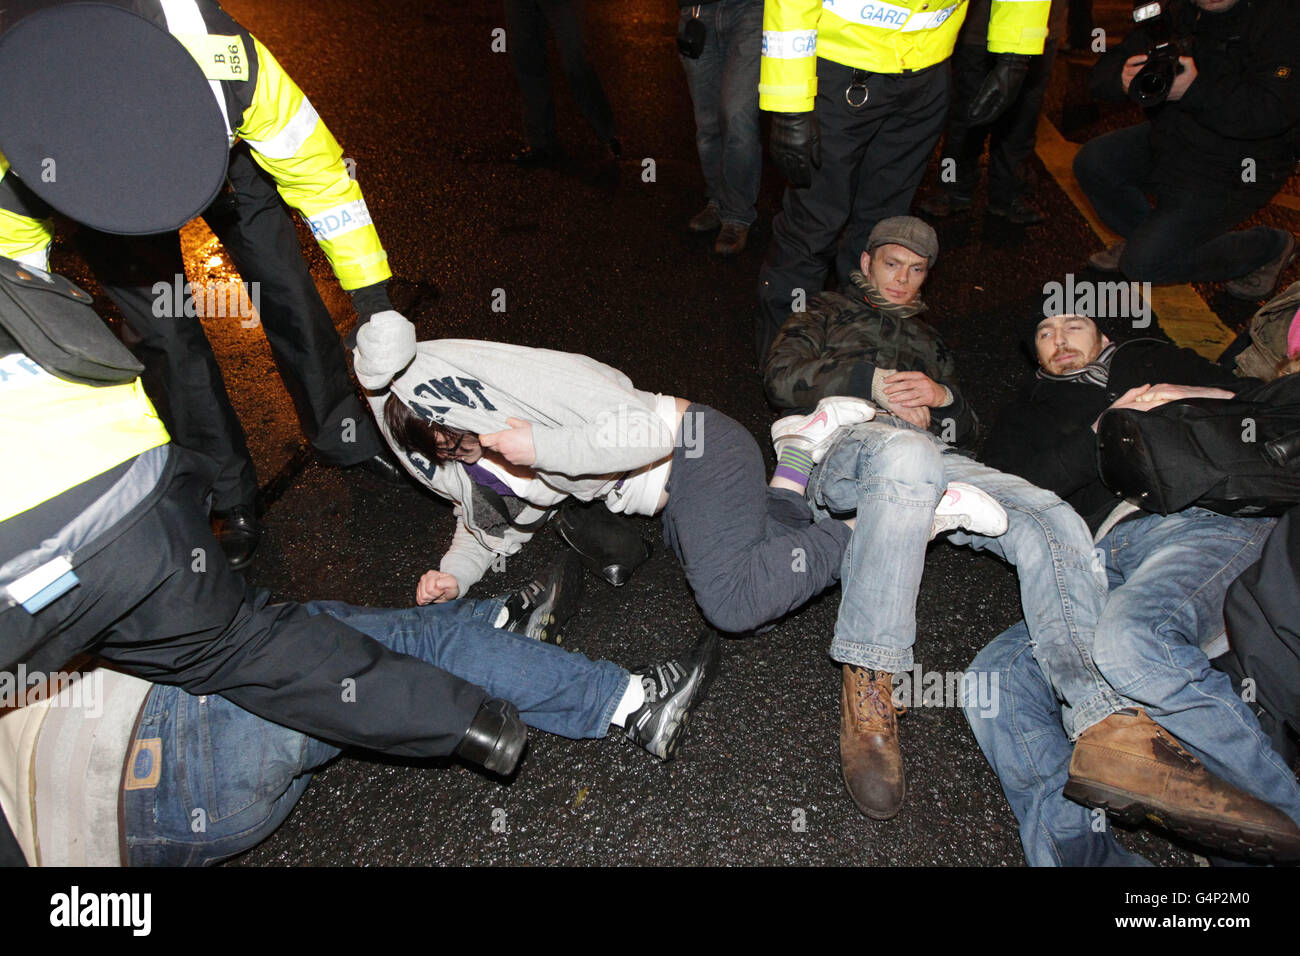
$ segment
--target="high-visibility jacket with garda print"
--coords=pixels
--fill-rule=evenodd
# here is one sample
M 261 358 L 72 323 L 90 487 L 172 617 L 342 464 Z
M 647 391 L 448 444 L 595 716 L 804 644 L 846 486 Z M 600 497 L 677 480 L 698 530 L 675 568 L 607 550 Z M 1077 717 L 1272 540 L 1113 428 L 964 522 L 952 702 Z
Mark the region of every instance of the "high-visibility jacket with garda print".
M 811 112 L 817 90 L 816 57 L 869 72 L 894 74 L 924 69 L 950 58 L 967 10 L 964 0 L 766 0 L 759 93 L 761 109 L 777 112 Z M 1051 0 L 993 0 L 987 47 L 991 53 L 1041 54 L 1047 33 Z
M 190 53 L 205 73 L 228 126 L 231 145 L 242 138 L 250 147 L 253 159 L 273 178 L 283 199 L 304 216 L 344 290 L 352 291 L 391 278 L 391 271 L 357 182 L 350 177 L 341 148 L 301 90 L 285 72 L 268 50 L 211 0 L 125 0 L 121 4 L 169 31 Z M 0 155 L 0 254 L 42 269 L 48 268 L 48 251 L 53 239 L 53 224 L 47 209 L 26 190 L 15 190 L 7 161 Z

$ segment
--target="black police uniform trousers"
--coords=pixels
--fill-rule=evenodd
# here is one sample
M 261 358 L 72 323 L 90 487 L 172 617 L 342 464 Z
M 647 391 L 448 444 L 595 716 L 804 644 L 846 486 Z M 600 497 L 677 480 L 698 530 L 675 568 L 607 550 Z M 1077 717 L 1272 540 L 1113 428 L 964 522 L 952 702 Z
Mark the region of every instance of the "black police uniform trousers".
M 919 71 L 894 74 L 867 73 L 818 57 L 817 64 L 818 91 L 813 110 L 821 132 L 822 166 L 813 170 L 810 187 L 785 189 L 782 212 L 774 219 L 772 239 L 759 278 L 760 313 L 757 320 L 756 339 L 760 368 L 773 339 L 796 303 L 795 290 L 802 289 L 804 300 L 824 289 L 831 257 L 838 245 L 836 268 L 841 282 L 857 267 L 871 229 L 882 219 L 908 213 L 930 155 L 943 129 L 949 94 L 948 62 Z M 866 87 L 866 101 L 862 103 L 862 88 L 853 86 L 856 73 Z
M 12 671 L 20 662 L 30 671 L 56 672 L 80 654 L 93 654 L 126 671 L 152 681 L 178 685 L 194 695 L 216 693 L 259 716 L 333 743 L 416 757 L 448 755 L 458 745 L 487 695 L 486 691 L 428 663 L 393 651 L 327 615 L 309 616 L 299 604 L 268 604 L 266 592 L 252 596 L 229 567 L 206 519 L 202 501 L 209 480 L 207 462 L 174 445 L 155 492 L 119 522 L 77 552 L 73 566 L 80 583 L 33 615 L 17 604 L 0 612 L 0 669 Z M 0 828 L 0 862 L 22 863 L 22 857 L 6 825 Z
M 231 151 L 227 188 L 203 214 L 246 283 L 257 283 L 260 291 L 260 320 L 280 374 L 293 401 L 302 429 L 325 464 L 353 465 L 381 452 L 384 446 L 371 417 L 356 396 L 338 334 L 303 257 L 296 230 L 272 182 L 254 163 L 245 145 Z M 161 299 L 154 285 L 185 282 L 178 233 L 141 237 L 111 236 L 83 229 L 79 246 L 102 287 L 119 308 L 138 341 L 135 350 L 146 367 L 145 386 L 176 443 L 209 456 L 220 464 L 213 486 L 213 506 L 217 511 L 254 503 L 258 483 L 243 429 L 233 408 L 214 355 L 199 318 L 178 314 L 169 291 Z M 215 320 L 236 323 L 246 320 L 233 316 Z
M 985 78 L 996 62 L 996 55 L 988 53 L 984 36 L 988 25 L 985 17 L 983 31 L 974 35 L 978 42 L 959 42 L 952 58 L 952 98 L 945 131 L 940 170 L 940 187 L 952 195 L 964 198 L 972 197 L 979 180 L 980 159 L 985 143 L 989 142 L 989 204 L 1007 206 L 1025 190 L 1027 162 L 1035 147 L 1038 121 L 1056 53 L 1056 43 L 1049 40 L 1042 55 L 1034 58 L 1017 96 L 1004 113 L 991 123 L 974 125 L 969 122 L 967 113 Z M 944 160 L 953 159 L 955 178 L 950 182 L 944 179 Z

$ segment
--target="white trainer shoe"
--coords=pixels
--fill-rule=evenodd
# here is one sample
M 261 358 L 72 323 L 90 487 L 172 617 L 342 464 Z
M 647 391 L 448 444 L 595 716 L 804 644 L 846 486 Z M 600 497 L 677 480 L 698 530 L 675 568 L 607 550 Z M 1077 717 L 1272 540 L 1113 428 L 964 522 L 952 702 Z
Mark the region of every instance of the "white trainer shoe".
M 869 421 L 874 417 L 876 410 L 873 404 L 863 399 L 846 396 L 829 396 L 819 401 L 812 414 L 787 416 L 776 421 L 771 428 L 771 437 L 778 460 L 786 448 L 792 445 L 808 453 L 815 464 L 820 462 L 838 429 L 845 426 Z
M 948 486 L 936 508 L 930 537 L 931 541 L 936 535 L 960 528 L 981 536 L 994 537 L 1004 534 L 1008 528 L 1008 520 L 1005 510 L 995 499 L 978 487 L 962 482 L 952 482 Z

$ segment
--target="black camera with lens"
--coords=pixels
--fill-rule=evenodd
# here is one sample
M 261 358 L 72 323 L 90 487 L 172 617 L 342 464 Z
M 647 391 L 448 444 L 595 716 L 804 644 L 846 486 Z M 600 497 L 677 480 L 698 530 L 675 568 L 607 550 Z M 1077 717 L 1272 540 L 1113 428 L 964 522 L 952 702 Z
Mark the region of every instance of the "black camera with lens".
M 1184 53 L 1184 43 L 1177 37 L 1173 22 L 1177 11 L 1173 8 L 1178 0 L 1134 0 L 1133 16 L 1135 23 L 1143 25 L 1149 37 L 1146 62 L 1130 84 L 1129 95 L 1140 106 L 1147 109 L 1165 103 L 1176 76 L 1184 70 L 1178 59 Z

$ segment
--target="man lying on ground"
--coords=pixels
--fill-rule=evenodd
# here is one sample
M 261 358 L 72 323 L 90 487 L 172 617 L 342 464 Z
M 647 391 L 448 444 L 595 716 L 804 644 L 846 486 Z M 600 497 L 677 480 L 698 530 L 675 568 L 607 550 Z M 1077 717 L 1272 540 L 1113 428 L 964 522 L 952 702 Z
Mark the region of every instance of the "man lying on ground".
M 102 668 L 84 673 L 59 694 L 0 712 L 0 797 L 28 862 L 34 865 L 206 865 L 250 849 L 271 834 L 290 813 L 315 773 L 342 751 L 336 745 L 259 718 L 217 695 L 199 696 Z M 694 707 L 700 702 L 718 665 L 718 637 L 712 633 L 680 657 L 647 667 L 641 674 L 553 647 L 559 628 L 576 608 L 583 572 L 572 555 L 518 592 L 480 601 L 457 601 L 424 608 L 368 609 L 335 602 L 308 603 L 307 613 L 335 618 L 384 645 L 481 685 L 495 698 L 512 703 L 528 726 L 573 739 L 605 737 L 612 726 L 664 761 L 673 758 Z
M 1212 669 L 1202 648 L 1223 632 L 1224 592 L 1235 577 L 1257 560 L 1275 519 L 1227 517 L 1195 506 L 1167 516 L 1146 513 L 1116 499 L 1099 478 L 1095 424 L 1107 408 L 1146 411 L 1175 400 L 1229 398 L 1246 383 L 1189 351 L 1152 338 L 1113 344 L 1087 316 L 1061 314 L 1035 322 L 1034 342 L 1040 369 L 999 418 L 986 446 L 986 459 L 1061 495 L 1090 524 L 1111 587 L 1090 648 L 1097 669 L 1127 706 L 1061 730 L 1055 698 L 1031 665 L 1039 651 L 1024 628 L 1011 628 L 978 654 L 970 670 L 1000 674 L 1001 701 L 996 715 L 965 709 L 976 738 L 1000 779 L 1019 822 L 1027 859 L 1034 864 L 1134 863 L 1107 829 L 1095 830 L 1089 807 L 1105 808 L 1122 819 L 1150 819 L 1213 850 L 1280 860 L 1300 857 L 1300 787 L 1224 674 Z

